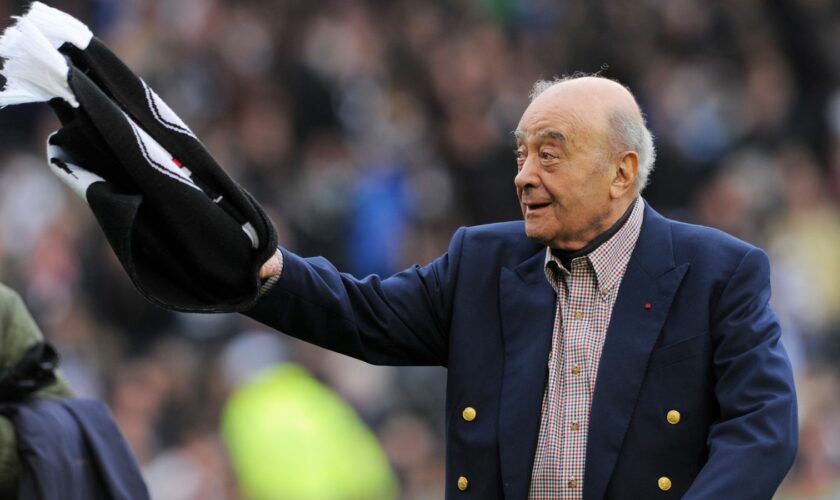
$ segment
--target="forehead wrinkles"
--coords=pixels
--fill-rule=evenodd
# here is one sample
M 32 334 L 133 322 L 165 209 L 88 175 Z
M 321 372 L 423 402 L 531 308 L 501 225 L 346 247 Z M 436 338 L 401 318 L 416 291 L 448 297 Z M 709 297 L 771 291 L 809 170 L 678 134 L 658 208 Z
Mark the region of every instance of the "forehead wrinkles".
M 514 130 L 512 133 L 517 142 L 521 143 L 526 142 L 530 139 L 549 139 L 558 142 L 567 142 L 567 134 L 562 131 L 555 128 L 543 128 L 541 127 L 535 132 L 528 131 L 521 129 Z
M 578 130 L 578 126 L 569 120 L 540 120 L 530 124 L 523 119 L 520 123 L 519 128 L 512 132 L 518 145 L 530 142 L 535 143 L 540 143 L 546 141 L 554 141 L 565 147 L 573 146 L 577 142 Z
M 538 134 L 542 130 L 551 129 L 561 132 L 567 142 L 572 141 L 579 135 L 587 130 L 587 119 L 581 116 L 580 110 L 573 104 L 569 104 L 567 99 L 537 98 L 524 112 L 519 124 L 517 131 L 521 131 L 529 136 Z
M 584 153 L 605 153 L 614 149 L 610 124 L 604 112 L 603 106 L 596 106 L 602 100 L 595 98 L 593 104 L 592 99 L 588 99 L 590 105 L 584 106 L 582 102 L 576 102 L 571 105 L 563 105 L 558 103 L 545 110 L 538 110 L 532 114 L 526 112 L 519 125 L 529 134 L 539 135 L 540 130 L 553 129 L 563 132 L 565 145 Z

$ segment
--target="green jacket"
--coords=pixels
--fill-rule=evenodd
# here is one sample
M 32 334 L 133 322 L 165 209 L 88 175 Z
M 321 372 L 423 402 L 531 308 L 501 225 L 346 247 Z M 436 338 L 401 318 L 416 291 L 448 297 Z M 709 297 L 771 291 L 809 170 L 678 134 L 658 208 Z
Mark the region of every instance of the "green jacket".
M 19 295 L 0 283 L 0 370 L 7 369 L 18 361 L 27 348 L 43 339 L 42 334 L 24 305 Z M 6 418 L 0 415 L 0 498 L 15 498 L 20 467 L 16 447 L 16 439 L 13 424 Z M 60 371 L 56 371 L 57 381 L 53 384 L 42 389 L 36 393 L 36 397 L 45 398 L 56 398 L 69 397 L 74 396 Z

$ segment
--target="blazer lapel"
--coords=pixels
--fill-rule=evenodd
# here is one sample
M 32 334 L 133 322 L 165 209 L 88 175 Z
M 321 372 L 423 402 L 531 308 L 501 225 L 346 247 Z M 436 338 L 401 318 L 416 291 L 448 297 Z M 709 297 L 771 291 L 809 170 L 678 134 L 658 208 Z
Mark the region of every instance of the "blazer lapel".
M 641 232 L 621 285 L 611 319 L 602 353 L 591 410 L 590 428 L 587 442 L 586 469 L 584 481 L 584 500 L 598 500 L 602 498 L 613 470 L 637 400 L 651 351 L 655 345 L 674 296 L 690 264 L 675 267 L 669 222 L 646 205 Z
M 505 353 L 499 417 L 499 450 L 504 497 L 508 499 L 526 498 L 536 448 L 552 335 L 556 297 L 544 274 L 545 250 L 540 251 L 514 269 L 502 268 L 500 278 L 500 298 L 501 320 Z

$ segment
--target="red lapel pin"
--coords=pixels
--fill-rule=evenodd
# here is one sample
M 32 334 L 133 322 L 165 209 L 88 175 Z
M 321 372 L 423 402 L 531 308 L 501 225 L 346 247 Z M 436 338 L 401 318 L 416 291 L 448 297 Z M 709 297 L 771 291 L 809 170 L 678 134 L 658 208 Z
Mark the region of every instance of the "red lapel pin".
M 651 303 L 646 303 L 644 307 L 645 307 L 646 310 L 650 310 L 652 306 Z

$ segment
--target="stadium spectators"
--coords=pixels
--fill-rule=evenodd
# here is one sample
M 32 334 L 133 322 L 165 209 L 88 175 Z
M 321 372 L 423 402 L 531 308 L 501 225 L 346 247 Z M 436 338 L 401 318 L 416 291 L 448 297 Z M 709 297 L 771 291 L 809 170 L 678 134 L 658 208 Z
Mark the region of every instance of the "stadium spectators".
M 840 268 L 840 6 L 829 0 L 594 1 L 574 0 L 336 0 L 320 2 L 261 0 L 57 0 L 51 3 L 84 20 L 180 114 L 229 172 L 270 210 L 284 245 L 303 255 L 323 254 L 341 268 L 358 275 L 393 272 L 415 262 L 426 263 L 443 251 L 455 227 L 520 217 L 514 193 L 513 131 L 534 80 L 577 70 L 597 71 L 630 84 L 647 113 L 660 155 L 645 199 L 665 215 L 718 227 L 768 250 L 773 261 L 774 305 L 783 321 L 784 339 L 796 367 L 802 431 L 800 455 L 780 493 L 781 498 L 836 498 L 840 493 Z M 241 332 L 263 328 L 242 317 L 177 315 L 150 306 L 133 290 L 85 207 L 46 172 L 43 155 L 45 137 L 57 124 L 44 107 L 26 106 L 0 112 L 0 279 L 20 291 L 46 335 L 62 353 L 64 371 L 76 393 L 106 398 L 139 460 L 147 466 L 150 489 L 164 492 L 182 477 L 157 473 L 163 460 L 175 460 L 195 478 L 212 478 L 217 498 L 234 498 L 240 493 L 217 433 L 222 408 L 230 390 L 216 375 L 226 347 Z M 444 370 L 426 368 L 374 369 L 280 336 L 288 357 L 343 396 L 378 435 L 401 482 L 401 499 L 442 498 Z M 23 10 L 25 1 L 0 1 L 0 24 Z M 212 498 L 199 488 L 178 498 Z

